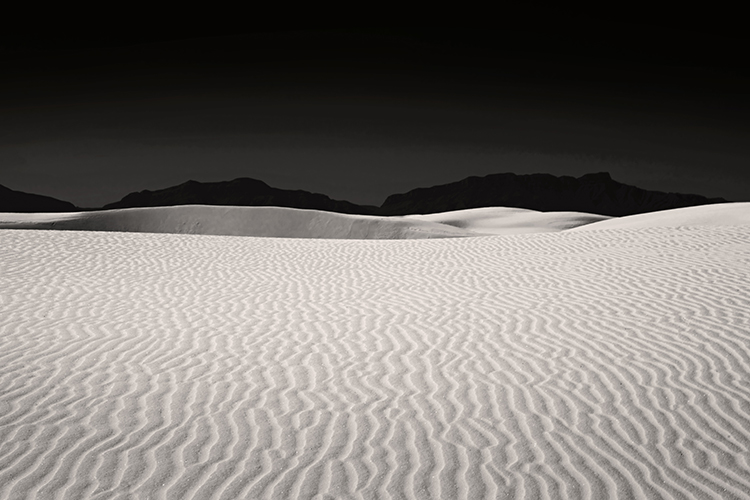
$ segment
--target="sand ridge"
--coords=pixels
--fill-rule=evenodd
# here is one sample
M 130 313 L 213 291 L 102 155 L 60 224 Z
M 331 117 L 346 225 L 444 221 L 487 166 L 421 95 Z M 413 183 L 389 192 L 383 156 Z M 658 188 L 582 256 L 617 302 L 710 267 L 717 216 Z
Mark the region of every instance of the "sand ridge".
M 622 229 L 449 239 L 372 241 L 26 230 L 0 230 L 0 499 L 37 498 L 89 499 L 130 498 L 203 499 L 278 498 L 748 498 L 750 490 L 750 225 Z
M 407 220 L 435 222 L 471 231 L 480 234 L 518 234 L 559 231 L 591 224 L 613 218 L 607 216 L 577 212 L 542 212 L 519 208 L 497 207 L 483 207 L 485 208 L 467 209 L 441 213 L 403 216 Z
M 476 236 L 474 232 L 429 221 L 411 221 L 396 217 L 381 217 L 341 214 L 316 210 L 308 210 L 279 207 L 247 207 L 192 205 L 183 206 L 136 208 L 52 214 L 22 214 L 10 213 L 0 214 L 0 228 L 74 230 L 134 232 L 271 237 L 344 239 L 410 239 Z
M 733 202 L 681 208 L 641 214 L 598 221 L 594 221 L 590 224 L 568 228 L 571 230 L 580 231 L 610 229 L 618 229 L 660 227 L 705 226 L 738 225 L 745 225 L 750 224 L 750 202 Z
M 388 217 L 341 214 L 316 210 L 308 210 L 277 207 L 247 207 L 192 205 L 183 206 L 136 208 L 86 212 L 26 214 L 18 213 L 0 213 L 0 228 L 111 231 L 270 237 L 344 239 L 416 239 L 479 236 L 493 234 L 510 234 L 557 231 L 608 219 L 604 216 L 567 212 L 542 213 L 530 210 L 502 208 L 473 209 L 439 214 Z
M 26 213 L 0 213 L 0 229 L 45 229 L 246 236 L 265 237 L 331 239 L 421 239 L 523 234 L 533 233 L 628 228 L 734 225 L 750 224 L 750 203 L 723 203 L 718 204 L 661 211 L 618 218 L 577 212 L 541 212 L 519 208 L 493 207 L 460 210 L 442 213 L 387 217 L 341 214 L 315 210 L 307 210 L 278 207 L 246 207 L 193 205 L 122 209 L 86 212 L 24 214 Z

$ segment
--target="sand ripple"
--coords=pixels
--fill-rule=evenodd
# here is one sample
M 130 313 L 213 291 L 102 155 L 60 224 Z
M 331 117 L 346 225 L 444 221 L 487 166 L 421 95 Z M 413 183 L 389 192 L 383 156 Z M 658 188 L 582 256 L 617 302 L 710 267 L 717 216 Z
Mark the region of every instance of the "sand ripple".
M 391 241 L 278 239 L 158 234 L 0 230 L 0 499 L 469 498 L 749 498 L 750 486 L 750 226 L 619 229 L 457 239 Z

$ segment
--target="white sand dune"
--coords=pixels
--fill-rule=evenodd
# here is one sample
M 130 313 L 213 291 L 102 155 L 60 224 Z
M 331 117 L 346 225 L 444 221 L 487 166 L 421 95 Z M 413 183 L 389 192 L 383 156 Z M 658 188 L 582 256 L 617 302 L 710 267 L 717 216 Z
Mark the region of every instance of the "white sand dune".
M 352 239 L 406 239 L 460 237 L 475 234 L 454 227 L 427 221 L 409 221 L 398 218 L 351 215 L 314 210 L 307 210 L 277 207 L 248 207 L 194 205 L 136 208 L 86 212 L 37 214 L 0 213 L 0 228 L 48 229 L 218 235 L 303 238 Z
M 397 241 L 302 239 L 80 231 L 0 230 L 0 499 L 184 499 L 427 498 L 460 499 L 750 498 L 750 225 L 706 225 Z
M 410 220 L 435 222 L 471 231 L 478 234 L 517 234 L 560 231 L 610 219 L 606 216 L 576 212 L 541 212 L 527 209 L 500 207 L 488 207 L 422 215 L 410 215 L 403 218 Z
M 585 226 L 581 225 L 571 229 L 576 230 L 625 229 L 666 227 L 739 225 L 750 224 L 750 203 L 727 203 L 681 208 L 609 219 L 595 222 Z
M 322 211 L 272 207 L 239 207 L 195 205 L 168 207 L 137 208 L 88 212 L 31 214 L 0 213 L 0 228 L 114 231 L 162 233 L 332 239 L 411 239 L 461 237 L 494 234 L 510 234 L 557 231 L 607 219 L 603 216 L 570 212 L 541 213 L 530 210 L 503 208 L 486 208 L 436 214 L 399 217 L 382 217 L 340 214 Z
M 519 234 L 576 230 L 659 227 L 676 227 L 690 225 L 719 225 L 750 224 L 750 203 L 727 203 L 698 207 L 692 207 L 617 218 L 577 212 L 541 212 L 517 208 L 495 207 L 462 210 L 434 214 L 385 217 L 340 214 L 322 211 L 272 207 L 243 207 L 196 205 L 108 210 L 87 212 L 26 214 L 22 213 L 0 213 L 0 229 L 45 229 L 189 234 L 301 238 L 340 239 L 415 239 Z

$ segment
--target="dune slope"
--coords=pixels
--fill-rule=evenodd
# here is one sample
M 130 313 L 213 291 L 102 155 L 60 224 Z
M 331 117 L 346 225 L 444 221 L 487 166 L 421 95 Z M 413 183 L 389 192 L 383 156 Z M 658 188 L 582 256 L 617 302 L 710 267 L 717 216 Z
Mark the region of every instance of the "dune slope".
M 695 498 L 738 499 L 750 497 L 750 225 L 627 229 L 405 241 L 333 240 L 0 229 L 0 498 L 120 499 L 351 498 Z
M 76 230 L 137 232 L 298 238 L 351 239 L 411 239 L 474 236 L 474 232 L 429 221 L 410 221 L 399 218 L 353 215 L 314 210 L 296 209 L 280 207 L 247 207 L 192 205 L 183 206 L 136 208 L 57 214 L 0 214 L 0 228 Z
M 585 226 L 581 225 L 569 229 L 579 231 L 609 229 L 629 229 L 663 227 L 702 226 L 743 225 L 750 224 L 750 203 L 744 202 L 734 202 L 681 208 L 634 215 L 593 222 Z
M 274 207 L 245 207 L 186 205 L 184 206 L 137 208 L 55 214 L 0 213 L 0 228 L 113 231 L 272 237 L 340 239 L 415 239 L 474 236 L 478 235 L 557 231 L 602 220 L 609 217 L 588 214 L 565 212 L 544 213 L 521 209 L 499 208 L 487 208 L 436 214 L 399 217 L 386 217 L 342 214 L 322 211 Z
M 402 216 L 406 220 L 435 222 L 471 231 L 478 234 L 518 234 L 544 232 L 555 232 L 611 219 L 607 216 L 577 212 L 542 212 L 526 209 L 503 207 L 485 207 L 480 208 L 421 215 L 412 215 Z

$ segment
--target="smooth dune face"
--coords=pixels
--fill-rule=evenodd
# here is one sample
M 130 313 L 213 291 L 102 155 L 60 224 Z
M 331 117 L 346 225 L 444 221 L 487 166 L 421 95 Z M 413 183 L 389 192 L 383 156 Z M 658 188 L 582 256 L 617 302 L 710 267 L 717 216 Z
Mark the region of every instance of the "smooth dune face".
M 419 239 L 557 231 L 606 219 L 604 216 L 566 212 L 541 213 L 530 210 L 502 208 L 476 209 L 438 214 L 398 217 L 381 217 L 341 214 L 322 211 L 272 207 L 241 207 L 188 205 L 184 206 L 123 209 L 92 212 L 41 214 L 0 213 L 0 228 L 111 231 L 272 237 L 336 239 Z
M 494 499 L 499 498 L 749 498 L 750 489 L 750 225 L 627 229 L 405 241 L 330 240 L 62 231 L 0 230 L 0 499 L 43 498 L 79 499 L 394 498 Z
M 195 205 L 122 209 L 88 212 L 25 214 L 23 213 L 0 213 L 0 229 L 42 229 L 135 232 L 324 239 L 420 239 L 522 234 L 574 230 L 614 229 L 700 225 L 725 225 L 750 224 L 750 203 L 728 203 L 663 211 L 619 218 L 576 212 L 541 212 L 517 208 L 491 207 L 432 214 L 386 217 L 341 214 L 322 211 L 272 207 L 242 207 Z
M 351 215 L 313 210 L 307 210 L 278 207 L 243 207 L 196 205 L 138 208 L 58 214 L 0 214 L 0 228 L 14 228 L 135 232 L 271 237 L 343 239 L 409 239 L 459 237 L 475 234 L 454 227 L 426 221 L 407 221 L 396 218 Z
M 745 225 L 750 223 L 750 203 L 724 203 L 674 209 L 609 219 L 595 222 L 591 224 L 570 229 L 578 231 L 608 229 L 629 229 L 663 227 L 700 226 Z
M 498 207 L 487 207 L 432 214 L 404 216 L 410 220 L 435 222 L 471 231 L 480 234 L 517 234 L 560 231 L 610 219 L 612 217 L 600 215 L 575 212 L 542 212 L 518 208 Z

